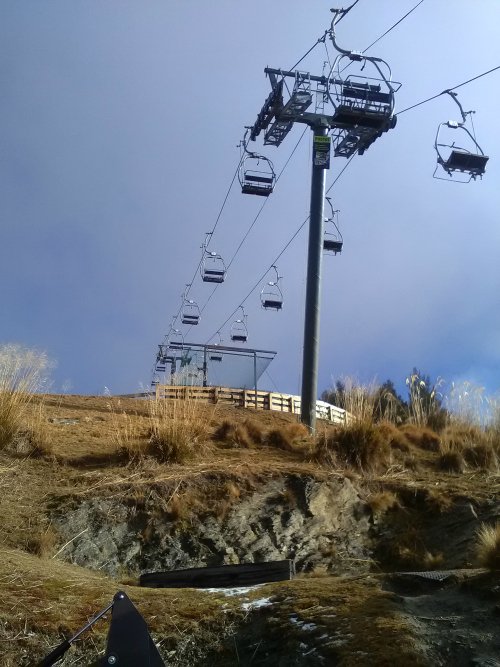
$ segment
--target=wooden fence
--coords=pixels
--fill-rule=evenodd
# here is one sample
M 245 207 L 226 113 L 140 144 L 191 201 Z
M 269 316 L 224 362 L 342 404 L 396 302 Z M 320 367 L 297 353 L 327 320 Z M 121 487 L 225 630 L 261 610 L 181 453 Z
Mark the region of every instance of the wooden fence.
M 170 399 L 187 398 L 212 403 L 222 403 L 240 407 L 300 414 L 301 406 L 301 397 L 274 392 L 256 391 L 252 389 L 240 389 L 221 387 L 202 387 L 194 386 L 190 387 L 170 385 L 156 385 L 156 397 L 162 399 Z M 345 424 L 349 417 L 347 411 L 322 401 L 316 401 L 316 418 L 324 419 L 334 423 Z

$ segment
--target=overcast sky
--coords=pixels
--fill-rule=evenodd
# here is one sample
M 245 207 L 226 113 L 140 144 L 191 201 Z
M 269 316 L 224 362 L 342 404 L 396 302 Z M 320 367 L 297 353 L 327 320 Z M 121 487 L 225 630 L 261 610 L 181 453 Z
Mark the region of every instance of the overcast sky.
M 83 393 L 132 392 L 149 383 L 152 361 L 197 265 L 205 232 L 213 227 L 239 160 L 237 145 L 247 125 L 252 124 L 270 90 L 264 66 L 290 68 L 329 27 L 331 2 L 287 0 L 240 2 L 236 0 L 4 0 L 0 5 L 0 224 L 0 342 L 17 342 L 45 350 L 57 363 L 53 389 Z M 398 126 L 352 162 L 332 190 L 345 242 L 342 256 L 325 256 L 319 392 L 341 375 L 358 376 L 362 381 L 392 379 L 401 386 L 414 365 L 434 377 L 472 380 L 495 392 L 500 386 L 499 154 L 498 116 L 500 75 L 498 71 L 458 90 L 464 108 L 477 110 L 474 120 L 478 139 L 490 159 L 484 180 L 461 185 L 434 180 L 434 137 L 438 123 L 457 117 L 457 109 L 446 95 L 401 116 Z M 395 80 L 403 83 L 396 102 L 399 110 L 500 64 L 499 9 L 496 0 L 428 0 L 369 52 L 390 62 Z M 311 134 L 308 130 L 232 265 L 225 283 L 217 290 L 189 338 L 204 343 L 232 313 L 307 216 L 309 204 Z M 285 301 L 282 313 L 262 311 L 256 290 L 246 302 L 250 346 L 279 352 L 261 385 L 296 394 L 300 389 L 307 240 L 306 227 L 279 261 Z M 416 4 L 416 0 L 361 0 L 338 27 L 338 41 L 347 48 L 362 50 Z M 264 201 L 242 194 L 234 185 L 212 240 L 212 248 L 230 259 Z M 278 149 L 255 144 L 281 171 L 304 129 L 298 125 Z M 327 54 L 321 44 L 300 67 L 321 75 Z M 190 294 L 202 307 L 212 290 L 197 277 Z M 329 186 L 345 164 L 345 158 L 336 158 L 326 178 Z M 228 325 L 221 331 L 225 343 L 230 345 Z

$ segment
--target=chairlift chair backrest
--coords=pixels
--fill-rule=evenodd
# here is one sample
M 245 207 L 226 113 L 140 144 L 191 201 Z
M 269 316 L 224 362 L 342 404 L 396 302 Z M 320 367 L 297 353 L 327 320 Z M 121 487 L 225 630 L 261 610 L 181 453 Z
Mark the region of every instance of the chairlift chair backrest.
M 335 72 L 335 82 L 327 94 L 334 107 L 333 124 L 337 130 L 334 136 L 334 156 L 351 157 L 357 150 L 361 154 L 378 138 L 385 132 L 394 128 L 397 120 L 393 114 L 395 106 L 395 95 L 401 84 L 392 81 L 392 73 L 389 64 L 380 58 L 366 56 L 362 53 L 341 48 L 336 41 L 335 25 L 343 14 L 342 10 L 335 10 L 335 14 L 329 34 L 334 47 L 339 53 L 330 71 Z M 344 69 L 354 64 L 358 66 L 358 71 L 343 75 Z

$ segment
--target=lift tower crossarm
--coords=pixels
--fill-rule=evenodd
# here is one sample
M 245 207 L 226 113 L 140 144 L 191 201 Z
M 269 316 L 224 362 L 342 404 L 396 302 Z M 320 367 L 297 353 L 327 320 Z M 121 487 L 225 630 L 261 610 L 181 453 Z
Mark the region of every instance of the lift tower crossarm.
M 342 85 L 343 81 L 341 79 L 316 75 L 308 74 L 308 78 L 312 81 L 319 82 L 324 84 L 328 83 L 336 85 Z M 267 67 L 263 70 L 268 76 L 275 75 L 283 77 L 291 77 L 295 79 L 297 72 L 293 71 L 286 71 Z

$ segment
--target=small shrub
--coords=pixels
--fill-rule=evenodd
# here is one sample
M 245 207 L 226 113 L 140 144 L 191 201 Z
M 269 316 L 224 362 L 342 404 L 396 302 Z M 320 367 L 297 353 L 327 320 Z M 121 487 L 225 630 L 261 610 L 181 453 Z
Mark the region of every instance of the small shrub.
M 476 548 L 476 555 L 478 564 L 487 569 L 496 571 L 500 570 L 500 523 L 497 522 L 495 526 L 491 526 L 484 524 L 481 526 L 477 534 L 478 541 Z

